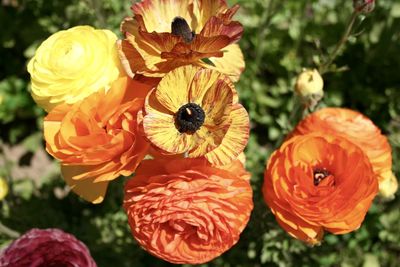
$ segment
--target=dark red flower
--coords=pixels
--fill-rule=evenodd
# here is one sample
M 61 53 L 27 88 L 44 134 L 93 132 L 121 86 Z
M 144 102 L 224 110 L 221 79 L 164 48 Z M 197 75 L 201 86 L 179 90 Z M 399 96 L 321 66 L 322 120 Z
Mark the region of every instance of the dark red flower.
M 58 229 L 32 229 L 13 242 L 13 243 L 0 254 L 0 267 L 95 267 L 97 266 L 88 249 L 83 243 L 70 234 L 68 234 Z

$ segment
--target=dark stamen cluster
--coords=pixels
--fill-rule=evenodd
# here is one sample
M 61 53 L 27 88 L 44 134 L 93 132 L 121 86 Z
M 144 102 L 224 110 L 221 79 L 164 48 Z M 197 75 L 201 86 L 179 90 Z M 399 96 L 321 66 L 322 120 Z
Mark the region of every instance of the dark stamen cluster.
M 315 186 L 318 186 L 320 182 L 328 176 L 331 174 L 325 169 L 315 169 L 313 173 L 313 182 Z
M 175 17 L 172 23 L 171 24 L 171 33 L 174 35 L 182 37 L 186 43 L 191 43 L 193 40 L 195 36 L 195 32 L 191 31 L 191 30 L 188 24 L 184 18 L 180 17 Z
M 179 132 L 182 133 L 192 134 L 196 132 L 203 124 L 205 119 L 205 113 L 202 108 L 198 105 L 194 103 L 188 103 L 179 108 L 175 115 L 175 124 Z

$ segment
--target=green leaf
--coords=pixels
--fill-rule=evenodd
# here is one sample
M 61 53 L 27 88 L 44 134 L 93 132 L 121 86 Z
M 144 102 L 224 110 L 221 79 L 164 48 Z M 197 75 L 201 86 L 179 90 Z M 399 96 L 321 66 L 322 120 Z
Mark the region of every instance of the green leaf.
M 201 60 L 205 63 L 207 64 L 215 67 L 215 64 L 208 58 L 202 58 Z

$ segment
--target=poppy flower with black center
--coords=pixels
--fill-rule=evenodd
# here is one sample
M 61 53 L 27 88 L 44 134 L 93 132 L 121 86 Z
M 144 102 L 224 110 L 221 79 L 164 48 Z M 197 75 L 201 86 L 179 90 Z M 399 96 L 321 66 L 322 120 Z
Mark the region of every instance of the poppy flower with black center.
M 320 242 L 325 231 L 335 234 L 344 234 L 355 230 L 360 227 L 369 208 L 378 191 L 378 183 L 367 155 L 356 145 L 342 137 L 323 133 L 314 133 L 296 136 L 284 142 L 280 148 L 274 152 L 268 161 L 264 176 L 263 194 L 266 202 L 280 225 L 291 235 L 310 244 L 316 244 Z
M 155 147 L 164 152 L 171 154 L 183 154 L 191 158 L 204 157 L 211 163 L 217 165 L 225 165 L 236 159 L 246 146 L 249 135 L 249 117 L 243 106 L 239 104 L 237 94 L 231 81 L 227 76 L 213 70 L 190 66 L 185 66 L 173 70 L 162 79 L 157 87 L 150 91 L 146 98 L 143 115 L 143 126 L 146 137 Z
M 229 76 L 233 80 L 237 81 L 244 68 L 244 61 L 242 53 L 236 42 L 241 38 L 243 31 L 242 25 L 236 21 L 232 21 L 232 18 L 239 8 L 238 4 L 229 9 L 225 0 L 145 0 L 135 4 L 131 8 L 134 14 L 133 18 L 126 18 L 120 27 L 126 38 L 119 43 L 120 56 L 127 73 L 131 75 L 140 74 L 151 77 L 162 77 L 167 73 L 177 67 L 187 65 L 194 65 L 217 70 Z

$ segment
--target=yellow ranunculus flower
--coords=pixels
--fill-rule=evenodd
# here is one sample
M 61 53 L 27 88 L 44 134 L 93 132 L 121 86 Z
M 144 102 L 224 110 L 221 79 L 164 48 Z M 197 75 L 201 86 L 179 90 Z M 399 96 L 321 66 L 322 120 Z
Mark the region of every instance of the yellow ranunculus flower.
M 41 44 L 37 50 L 34 57 L 30 61 L 28 65 L 28 71 L 31 75 L 32 89 L 32 96 L 38 105 L 49 111 L 58 104 L 65 103 L 71 104 L 76 102 L 103 88 L 109 88 L 111 83 L 117 79 L 122 72 L 117 50 L 116 46 L 117 36 L 109 30 L 103 30 L 95 29 L 89 26 L 79 26 L 66 30 L 60 31 L 52 35 Z
M 3 200 L 8 193 L 8 185 L 4 178 L 2 177 L 0 177 L 0 201 Z

